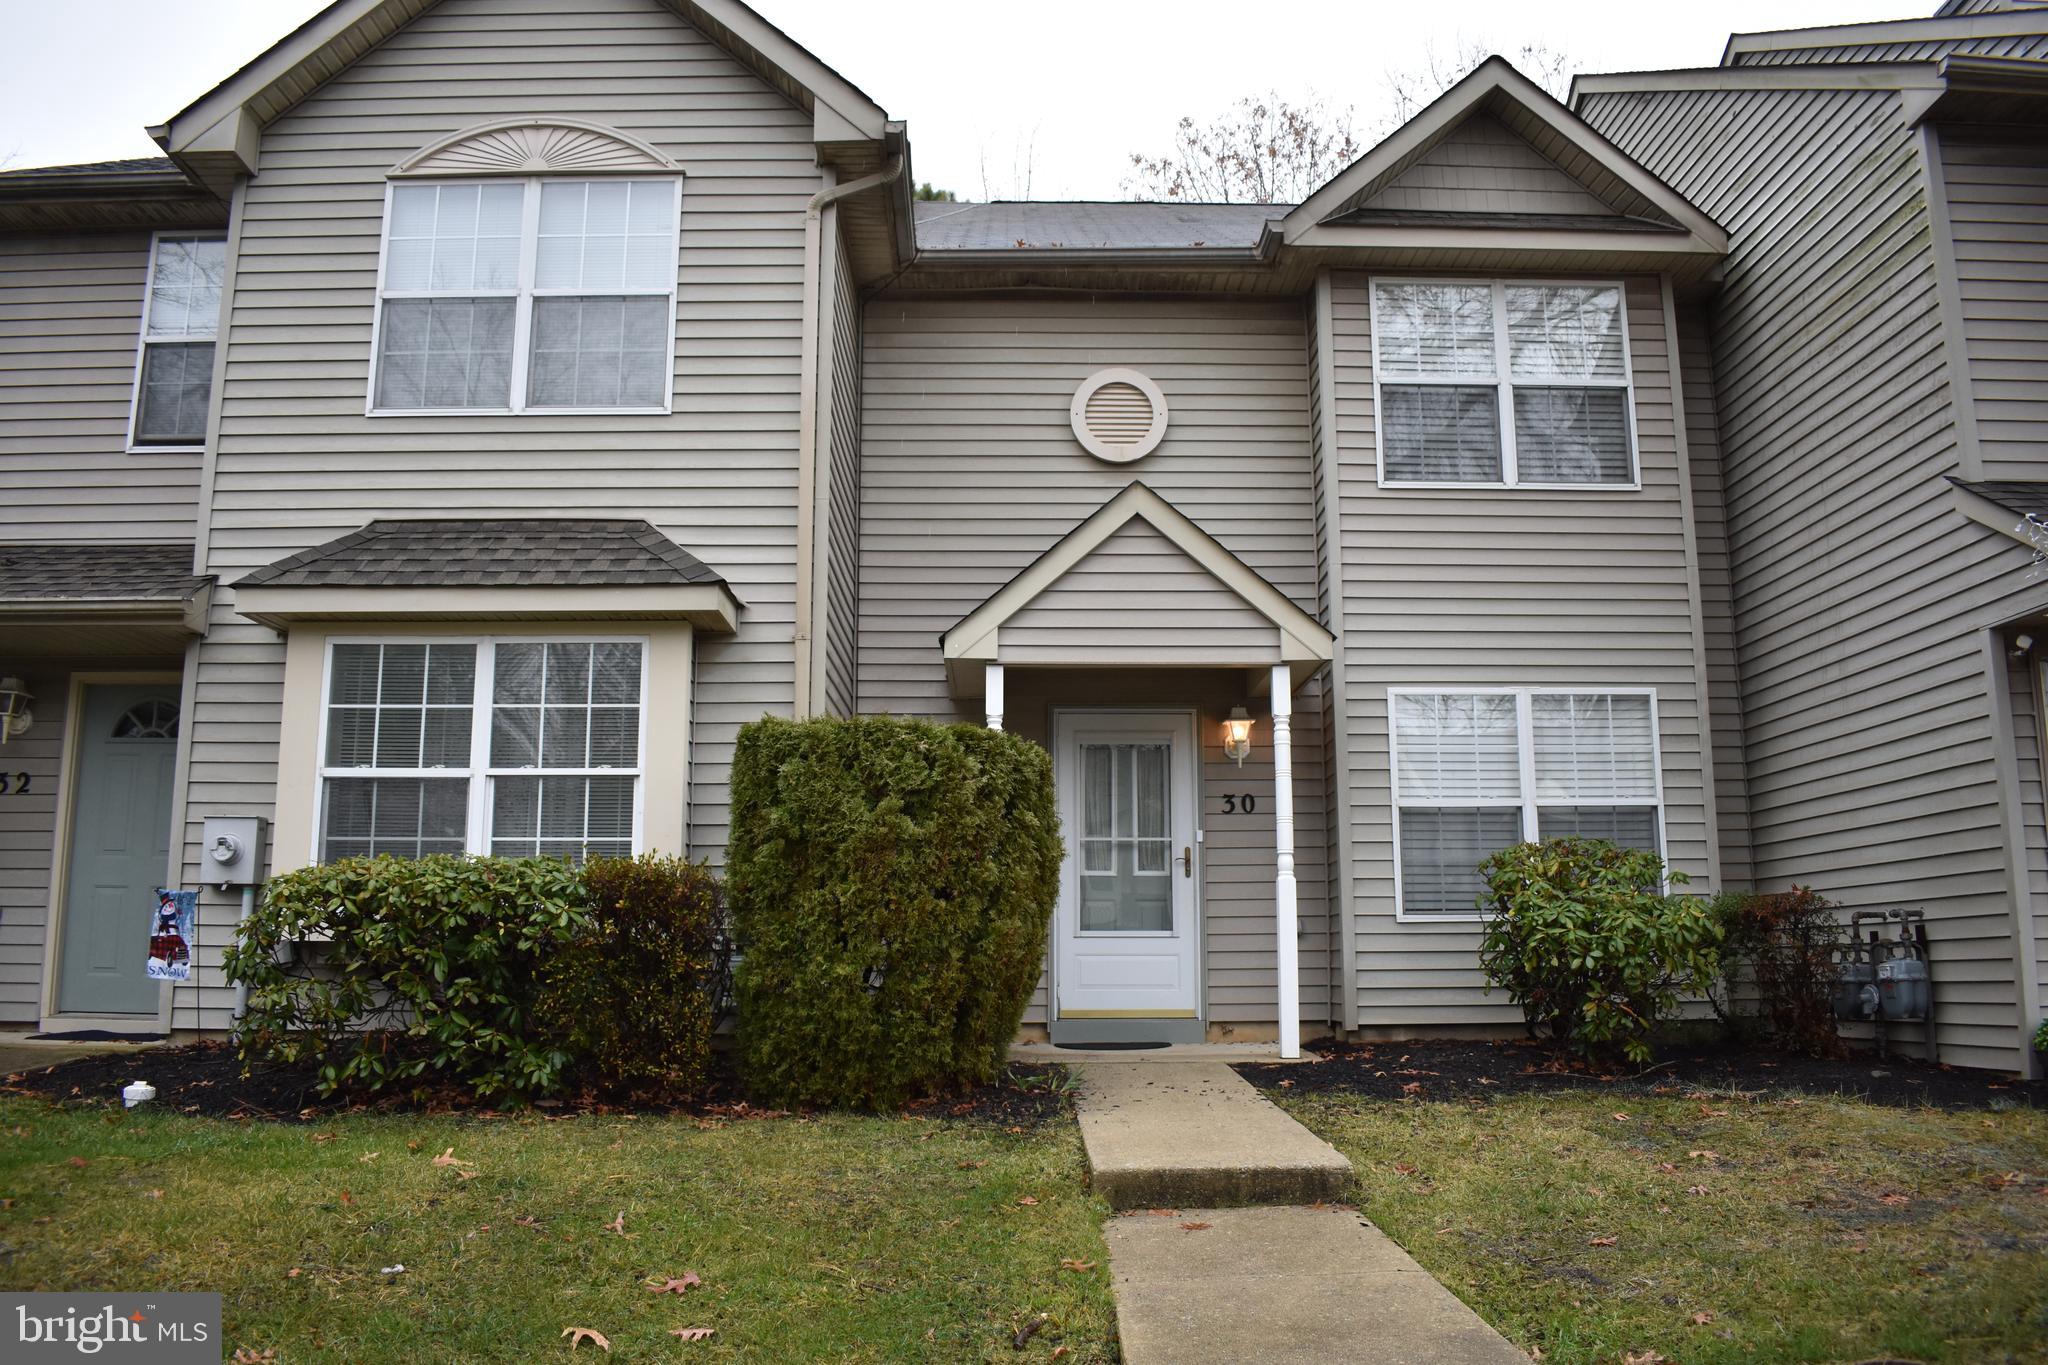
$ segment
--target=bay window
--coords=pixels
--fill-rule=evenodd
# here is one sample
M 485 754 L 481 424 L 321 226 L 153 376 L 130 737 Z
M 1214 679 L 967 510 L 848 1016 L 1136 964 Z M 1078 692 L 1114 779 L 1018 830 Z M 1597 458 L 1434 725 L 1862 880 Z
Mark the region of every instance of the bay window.
M 1480 689 L 1431 691 L 1390 690 L 1397 908 L 1402 919 L 1474 916 L 1484 888 L 1477 866 L 1490 854 L 1525 840 L 1581 836 L 1662 852 L 1661 780 L 1653 695 L 1645 690 Z
M 1371 311 L 1381 484 L 1632 488 L 1637 485 L 1624 296 L 1619 283 L 1377 279 L 1372 284 Z
M 333 641 L 328 650 L 320 767 L 319 857 L 323 862 L 345 857 L 469 852 L 569 858 L 630 855 L 639 846 L 646 650 L 639 640 L 408 639 L 388 641 Z
M 393 182 L 388 200 L 370 404 L 372 412 L 663 412 L 669 409 L 674 350 L 681 181 L 533 179 L 456 183 Z

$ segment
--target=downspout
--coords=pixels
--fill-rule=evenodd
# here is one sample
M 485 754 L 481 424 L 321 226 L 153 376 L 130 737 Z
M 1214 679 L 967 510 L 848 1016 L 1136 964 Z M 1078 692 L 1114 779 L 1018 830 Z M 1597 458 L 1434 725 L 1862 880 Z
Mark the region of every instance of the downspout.
M 800 354 L 799 462 L 797 488 L 795 616 L 793 640 L 794 668 L 794 714 L 799 720 L 815 713 L 820 699 L 813 696 L 814 623 L 822 595 L 817 579 L 824 560 L 816 544 L 819 522 L 817 510 L 820 428 L 818 405 L 822 289 L 822 222 L 825 210 L 845 199 L 895 181 L 905 170 L 905 156 L 899 152 L 880 171 L 840 185 L 829 184 L 811 197 L 806 206 L 804 245 L 804 284 Z

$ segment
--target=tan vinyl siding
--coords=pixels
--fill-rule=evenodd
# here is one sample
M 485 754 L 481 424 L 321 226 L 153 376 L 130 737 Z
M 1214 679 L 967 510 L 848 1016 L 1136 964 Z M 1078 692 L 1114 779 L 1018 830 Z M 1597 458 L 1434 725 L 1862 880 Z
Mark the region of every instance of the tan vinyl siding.
M 2007 681 L 2014 724 L 2023 851 L 2022 875 L 2032 927 L 2031 960 L 2035 974 L 2037 999 L 2048 1000 L 2048 773 L 2043 770 L 2048 758 L 2048 736 L 2043 729 L 2043 685 L 2038 652 L 2021 660 L 2007 654 Z
M 1121 528 L 1007 621 L 1001 628 L 999 658 L 1006 664 L 1070 664 L 1085 661 L 1093 665 L 1226 664 L 1271 665 L 1280 661 L 1277 631 L 1273 624 L 1150 524 L 1137 519 Z
M 1963 317 L 1963 328 L 1984 479 L 2048 479 L 2048 144 L 2037 130 L 2003 135 L 1973 130 L 1941 133 L 1940 146 Z
M 2048 594 L 2026 571 L 2026 550 L 1954 512 L 1943 477 L 1958 461 L 1922 170 L 1895 94 L 1879 91 L 1741 91 L 1604 94 L 1584 101 L 1588 121 L 1730 229 L 1735 245 L 1715 314 L 1715 358 L 1757 885 L 1767 890 L 1808 883 L 1852 909 L 1918 905 L 1930 914 L 1944 1060 L 2001 1068 L 2019 1064 L 2015 951 L 1982 626 L 2024 613 Z
M 865 314 L 860 696 L 863 710 L 951 716 L 937 638 L 1132 480 L 1139 478 L 1306 609 L 1314 609 L 1315 571 L 1301 303 L 1187 299 L 883 299 L 870 300 Z M 1083 379 L 1111 365 L 1136 368 L 1161 385 L 1171 416 L 1160 448 L 1131 466 L 1101 462 L 1081 449 L 1070 426 L 1069 402 Z
M 146 230 L 53 236 L 0 236 L 0 541 L 139 543 L 187 540 L 193 535 L 201 457 L 197 452 L 126 453 L 151 236 Z
M 743 607 L 739 634 L 698 639 L 692 717 L 690 841 L 696 855 L 718 857 L 725 843 L 730 752 L 739 723 L 791 707 L 796 463 L 805 202 L 820 186 L 808 116 L 655 0 L 595 0 L 569 7 L 526 0 L 444 0 L 265 131 L 262 175 L 248 187 L 232 316 L 207 567 L 229 584 L 249 569 L 356 528 L 375 515 L 640 515 L 727 577 Z M 673 416 L 365 417 L 385 172 L 414 149 L 489 118 L 551 114 L 592 120 L 644 138 L 685 168 Z M 267 814 L 273 798 L 283 653 L 274 633 L 235 617 L 226 591 L 198 665 L 187 823 L 186 883 L 198 883 L 197 826 L 210 813 Z M 207 977 L 203 1012 L 178 999 L 178 1026 L 225 1024 L 226 985 Z M 234 913 L 233 901 L 206 893 L 208 923 Z
M 956 703 L 949 694 L 938 637 L 1129 483 L 1139 478 L 1305 609 L 1314 610 L 1316 573 L 1302 302 L 1098 297 L 982 297 L 938 299 L 881 296 L 865 307 L 862 479 L 860 700 L 862 711 L 979 720 L 978 702 Z M 1271 772 L 1255 754 L 1241 772 L 1217 751 L 1205 755 L 1204 820 L 1217 843 L 1206 848 L 1206 980 L 1212 1023 L 1259 1023 L 1273 1020 Z M 1124 656 L 1105 650 L 1101 669 L 1013 669 L 1007 684 L 1006 725 L 1042 738 L 1051 704 L 1198 705 L 1204 751 L 1216 748 L 1222 714 L 1246 693 L 1244 676 L 1191 670 L 1136 673 L 1111 667 Z M 1298 692 L 1294 738 L 1305 1018 L 1327 1017 L 1324 777 L 1319 693 L 1313 685 Z M 1171 415 L 1161 446 L 1133 465 L 1105 464 L 1084 452 L 1070 427 L 1069 402 L 1083 379 L 1111 365 L 1135 368 L 1161 386 Z M 1263 791 L 1257 813 L 1240 827 L 1219 814 L 1223 791 Z M 1270 721 L 1262 718 L 1258 743 L 1270 744 Z M 1030 1020 L 1044 1019 L 1042 992 Z M 1218 603 L 1186 597 L 1198 611 Z M 1179 611 L 1172 595 L 1154 606 Z
M 834 330 L 829 427 L 830 474 L 824 513 L 828 518 L 828 575 L 825 594 L 826 706 L 833 714 L 850 715 L 857 709 L 857 676 L 859 569 L 861 362 L 860 302 L 853 280 L 843 238 L 834 237 L 837 267 L 833 277 L 837 285 L 828 322 Z
M 1742 699 L 1737 653 L 1725 499 L 1722 483 L 1720 438 L 1707 319 L 1697 307 L 1682 307 L 1677 314 L 1685 421 L 1709 681 L 1709 711 L 1723 888 L 1748 889 L 1752 882 L 1747 775 L 1742 732 Z
M 44 956 L 48 929 L 60 767 L 66 732 L 70 671 L 61 664 L 40 663 L 24 672 L 23 680 L 37 699 L 34 727 L 0 749 L 0 771 L 7 773 L 11 793 L 0 801 L 0 1024 L 36 1027 L 40 1022 Z M 23 772 L 30 778 L 28 795 L 12 792 Z
M 1642 489 L 1638 492 L 1380 489 L 1377 485 L 1368 277 L 1344 272 L 1332 277 L 1339 478 L 1339 562 L 1344 579 L 1345 733 L 1338 738 L 1339 761 L 1348 765 L 1351 807 L 1344 820 L 1354 842 L 1357 1020 L 1362 1027 L 1420 1031 L 1443 1025 L 1515 1026 L 1521 1015 L 1502 995 L 1485 996 L 1476 954 L 1479 934 L 1473 923 L 1399 922 L 1395 909 L 1387 702 L 1389 688 L 1440 685 L 1650 686 L 1656 689 L 1668 856 L 1675 867 L 1704 880 L 1709 867 L 1707 755 L 1702 741 L 1671 359 L 1658 280 L 1627 280 L 1626 306 Z
M 1481 114 L 1466 120 L 1360 207 L 1378 210 L 1402 210 L 1611 215 L 1615 210 L 1495 118 Z

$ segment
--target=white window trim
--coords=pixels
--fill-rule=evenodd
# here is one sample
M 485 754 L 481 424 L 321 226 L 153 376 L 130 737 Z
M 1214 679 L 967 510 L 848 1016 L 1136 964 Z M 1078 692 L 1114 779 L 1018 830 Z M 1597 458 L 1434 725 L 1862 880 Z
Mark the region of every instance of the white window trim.
M 1410 912 L 1405 909 L 1401 849 L 1401 807 L 1460 809 L 1487 807 L 1520 809 L 1524 842 L 1535 842 L 1540 833 L 1535 771 L 1532 700 L 1535 695 L 1570 695 L 1642 696 L 1648 698 L 1654 792 L 1652 798 L 1614 798 L 1585 803 L 1609 807 L 1654 808 L 1659 854 L 1668 858 L 1659 703 L 1653 687 L 1569 683 L 1526 686 L 1480 686 L 1453 683 L 1436 685 L 1405 685 L 1388 688 L 1386 706 L 1395 922 L 1405 924 L 1483 923 L 1488 916 L 1476 909 L 1466 912 Z M 1503 696 L 1515 698 L 1520 796 L 1516 798 L 1404 799 L 1400 794 L 1399 747 L 1395 731 L 1396 703 L 1401 696 L 1440 695 Z
M 1376 478 L 1379 487 L 1390 489 L 1508 489 L 1586 493 L 1641 492 L 1642 484 L 1626 281 L 1618 279 L 1559 277 L 1487 277 L 1375 275 L 1368 279 L 1368 312 L 1373 361 L 1373 401 Z M 1502 481 L 1408 481 L 1387 478 L 1383 449 L 1381 349 L 1378 325 L 1377 289 L 1383 284 L 1490 285 L 1494 311 L 1495 388 L 1501 435 Z M 1516 383 L 1511 376 L 1505 296 L 1508 286 L 1583 286 L 1615 288 L 1621 299 L 1622 381 L 1591 379 L 1576 381 L 1568 387 L 1617 388 L 1623 390 L 1631 477 L 1627 483 L 1544 483 L 1519 481 L 1514 438 L 1513 393 Z M 1473 376 L 1390 376 L 1386 381 L 1398 387 L 1432 385 L 1484 388 L 1488 381 Z
M 139 321 L 125 449 L 130 454 L 202 453 L 205 449 L 205 440 L 186 444 L 139 442 L 137 437 L 146 353 L 152 343 L 149 327 L 160 243 L 165 239 L 226 242 L 225 232 L 200 229 L 164 229 L 151 233 L 142 306 Z M 219 346 L 219 317 L 216 313 L 215 325 L 211 333 L 190 333 L 180 337 L 156 338 L 162 344 L 187 344 L 208 340 Z M 224 278 L 221 305 L 227 305 L 227 282 Z M 217 353 L 212 381 L 220 378 Z
M 382 220 L 365 407 L 368 417 L 670 415 L 673 410 L 677 341 L 683 175 L 601 175 L 588 173 L 529 177 L 413 178 L 387 180 Z M 546 183 L 592 183 L 621 180 L 628 182 L 672 181 L 671 233 L 678 255 L 669 276 L 667 341 L 662 404 L 644 407 L 600 407 L 532 406 L 526 402 L 530 349 L 541 188 Z M 377 402 L 382 322 L 387 299 L 480 298 L 512 297 L 516 303 L 507 407 L 492 408 L 379 408 Z M 393 201 L 397 188 L 464 186 L 519 182 L 523 187 L 518 284 L 512 289 L 387 291 L 385 285 Z M 594 295 L 664 297 L 652 290 L 595 290 L 578 288 L 540 290 L 541 296 L 585 297 Z
M 328 778 L 462 778 L 469 783 L 465 852 L 486 857 L 491 852 L 492 783 L 499 776 L 523 777 L 630 776 L 634 779 L 631 845 L 634 856 L 646 850 L 644 826 L 648 764 L 647 737 L 650 697 L 652 642 L 648 636 L 577 633 L 457 635 L 331 635 L 322 645 L 319 714 L 315 753 L 315 785 L 308 865 L 321 865 Z M 638 760 L 634 768 L 500 768 L 488 764 L 492 722 L 495 651 L 498 644 L 581 644 L 636 643 L 641 649 L 640 697 L 636 749 Z M 473 645 L 477 648 L 469 766 L 462 768 L 370 768 L 330 767 L 326 760 L 334 650 L 337 645 Z

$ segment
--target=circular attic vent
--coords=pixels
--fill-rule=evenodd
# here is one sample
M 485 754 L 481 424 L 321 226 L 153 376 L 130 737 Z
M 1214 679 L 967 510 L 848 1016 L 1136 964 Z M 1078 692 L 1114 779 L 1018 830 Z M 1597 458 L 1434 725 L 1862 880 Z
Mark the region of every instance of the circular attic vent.
M 1168 416 L 1166 402 L 1158 386 L 1142 373 L 1124 367 L 1099 370 L 1082 383 L 1071 404 L 1071 422 L 1078 440 L 1089 453 L 1105 461 L 1123 463 L 1137 460 L 1154 450 L 1163 438 Z

